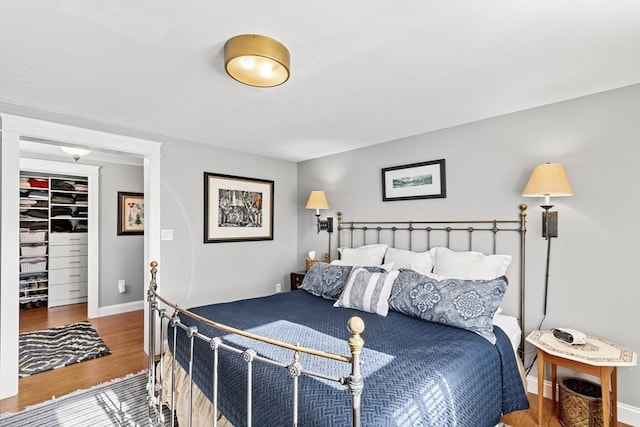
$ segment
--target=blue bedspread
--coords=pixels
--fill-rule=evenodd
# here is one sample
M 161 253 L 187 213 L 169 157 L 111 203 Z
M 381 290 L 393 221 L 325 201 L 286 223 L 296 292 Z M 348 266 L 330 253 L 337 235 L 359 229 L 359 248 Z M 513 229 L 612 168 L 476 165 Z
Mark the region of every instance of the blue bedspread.
M 363 426 L 465 426 L 474 427 L 493 426 L 499 422 L 501 414 L 528 408 L 528 403 L 509 339 L 499 328 L 494 328 L 498 340 L 496 345 L 469 331 L 408 317 L 392 311 L 385 317 L 349 309 L 331 307 L 333 302 L 300 290 L 266 297 L 193 308 L 193 312 L 229 326 L 262 334 L 278 339 L 349 356 L 347 320 L 355 314 L 365 320 L 363 363 L 364 385 L 361 420 Z M 350 395 L 342 386 L 307 377 L 300 377 L 299 426 L 350 426 Z M 291 425 L 292 403 L 292 382 L 286 372 L 254 362 L 253 426 L 278 426 Z M 221 360 L 219 408 L 236 427 L 245 426 L 246 408 L 246 365 L 239 356 L 221 352 Z M 211 350 L 207 344 L 196 344 L 195 383 L 210 398 L 212 393 Z M 301 359 L 306 368 L 321 369 L 330 368 L 335 376 L 348 375 L 351 366 L 337 362 L 316 362 L 316 358 L 304 355 Z M 253 345 L 258 353 L 290 364 L 292 352 L 284 350 L 266 350 L 264 345 Z M 184 332 L 179 332 L 177 358 L 183 368 L 187 369 L 188 348 Z M 199 331 L 211 336 L 222 336 L 226 334 L 182 316 L 184 324 L 198 324 Z M 235 342 L 245 344 L 241 339 Z

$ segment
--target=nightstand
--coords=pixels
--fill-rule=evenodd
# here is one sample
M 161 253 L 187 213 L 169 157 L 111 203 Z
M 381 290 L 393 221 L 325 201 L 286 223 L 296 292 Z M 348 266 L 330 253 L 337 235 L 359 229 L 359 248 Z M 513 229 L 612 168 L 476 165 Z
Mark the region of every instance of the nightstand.
M 302 284 L 305 274 L 306 276 L 307 271 L 305 270 L 300 270 L 302 271 L 291 272 L 290 275 L 291 287 L 291 291 L 299 289 L 297 288 Z
M 601 378 L 603 422 L 604 427 L 610 427 L 610 413 L 613 417 L 613 426 L 617 425 L 617 366 L 635 366 L 637 362 L 637 353 L 602 338 L 587 336 L 587 344 L 572 345 L 556 339 L 551 330 L 535 330 L 525 339 L 537 348 L 538 370 L 538 426 L 542 419 L 545 362 L 551 364 L 552 400 L 554 405 L 556 400 L 557 366 L 561 366 Z M 612 408 L 610 408 L 609 392 L 612 395 Z

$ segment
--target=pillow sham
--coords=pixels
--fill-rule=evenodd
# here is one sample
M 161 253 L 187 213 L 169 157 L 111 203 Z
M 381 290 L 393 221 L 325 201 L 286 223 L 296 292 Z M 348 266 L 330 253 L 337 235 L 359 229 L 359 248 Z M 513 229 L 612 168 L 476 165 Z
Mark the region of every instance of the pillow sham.
M 344 247 L 338 248 L 340 255 L 340 260 L 350 265 L 365 265 L 370 266 L 381 265 L 385 253 L 387 249 L 388 245 L 384 244 L 370 244 L 372 245 L 367 245 L 356 248 L 348 248 Z
M 304 277 L 300 288 L 314 295 L 328 299 L 337 300 L 343 290 L 353 266 L 345 266 L 333 265 L 321 262 L 315 262 L 307 272 Z
M 492 280 L 470 280 L 453 278 L 440 280 L 406 269 L 401 269 L 394 283 L 389 300 L 389 308 L 406 315 L 423 319 L 429 321 L 441 323 L 471 331 L 483 337 L 495 345 L 496 338 L 493 332 L 493 316 L 498 309 L 508 286 L 507 278 L 503 276 Z
M 409 268 L 423 274 L 431 273 L 433 266 L 433 261 L 431 253 L 429 251 L 420 253 L 412 251 L 393 248 L 389 247 L 386 251 L 384 258 L 384 263 L 392 262 L 396 269 L 405 268 Z
M 334 307 L 352 308 L 358 310 L 377 314 L 383 316 L 387 316 L 389 308 L 388 300 L 390 295 L 392 286 L 400 271 L 396 270 L 389 272 L 371 272 L 363 268 L 358 267 L 353 269 L 345 286 L 343 291 L 338 300 L 334 303 Z
M 512 259 L 511 255 L 486 255 L 480 252 L 474 251 L 454 251 L 444 247 L 437 247 L 430 250 L 434 260 L 434 264 L 433 273 L 444 277 L 474 280 L 488 280 L 504 276 L 510 264 Z
M 388 262 L 390 263 L 386 263 L 379 265 L 356 265 L 364 268 L 373 267 L 386 271 L 389 271 L 394 269 L 394 263 L 392 262 Z M 346 262 L 342 260 L 334 260 L 329 264 L 334 265 L 343 265 L 341 266 L 349 265 L 353 267 L 354 265 Z

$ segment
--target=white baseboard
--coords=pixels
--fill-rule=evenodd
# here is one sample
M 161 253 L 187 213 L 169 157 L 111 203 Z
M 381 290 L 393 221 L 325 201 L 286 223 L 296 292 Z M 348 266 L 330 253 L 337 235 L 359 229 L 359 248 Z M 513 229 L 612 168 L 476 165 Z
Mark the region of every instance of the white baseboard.
M 623 403 L 618 402 L 618 421 L 631 426 L 640 426 L 640 408 Z M 537 395 L 538 391 L 538 382 L 537 377 L 531 376 L 527 376 L 527 391 Z M 544 397 L 551 399 L 552 394 L 551 383 L 550 381 L 545 380 L 543 392 Z M 559 395 L 558 390 L 556 390 L 556 399 Z
M 131 302 L 102 307 L 99 308 L 99 313 L 98 317 L 100 317 L 118 314 L 144 309 L 144 301 L 144 300 Z

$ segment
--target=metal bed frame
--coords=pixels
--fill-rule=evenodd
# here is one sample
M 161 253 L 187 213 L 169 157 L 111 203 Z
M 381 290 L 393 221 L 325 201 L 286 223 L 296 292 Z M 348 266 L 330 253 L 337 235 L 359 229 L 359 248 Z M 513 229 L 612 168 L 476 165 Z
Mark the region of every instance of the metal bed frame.
M 194 391 L 193 374 L 194 346 L 195 340 L 201 340 L 209 345 L 212 351 L 213 371 L 213 427 L 217 426 L 218 367 L 218 359 L 220 351 L 228 351 L 242 358 L 247 365 L 247 400 L 246 404 L 247 426 L 252 427 L 252 363 L 264 363 L 280 369 L 286 369 L 293 382 L 293 405 L 292 426 L 298 426 L 298 379 L 301 374 L 336 382 L 346 387 L 351 395 L 352 417 L 352 426 L 360 427 L 360 403 L 363 386 L 363 381 L 360 369 L 360 356 L 365 342 L 360 334 L 364 331 L 364 321 L 356 315 L 350 318 L 347 325 L 352 335 L 348 340 L 351 356 L 345 356 L 282 342 L 247 332 L 207 319 L 180 307 L 164 298 L 157 293 L 156 277 L 158 264 L 154 260 L 151 264 L 151 280 L 147 295 L 149 311 L 148 375 L 147 394 L 149 409 L 148 414 L 150 426 L 166 426 L 166 416 L 163 410 L 163 358 L 158 363 L 160 368 L 156 371 L 155 349 L 159 343 L 160 354 L 164 353 L 169 328 L 173 328 L 173 349 L 175 353 L 178 330 L 185 332 L 189 340 L 189 402 L 188 423 L 189 427 L 193 425 L 193 395 Z M 286 349 L 291 350 L 293 356 L 289 365 L 259 355 L 251 348 L 243 349 L 224 341 L 221 336 L 209 337 L 199 332 L 197 327 L 184 325 L 180 320 L 179 313 L 218 329 L 221 333 L 225 332 Z M 299 360 L 300 353 L 351 364 L 351 372 L 348 377 L 336 377 L 323 373 L 306 370 Z M 175 397 L 175 379 L 177 364 L 175 356 L 172 360 L 171 372 L 170 425 L 174 427 L 176 406 Z M 173 314 L 169 315 L 166 308 L 160 308 L 160 302 L 173 310 Z M 157 332 L 155 323 L 169 325 Z
M 432 248 L 432 237 L 436 234 L 444 234 L 446 247 L 451 248 L 451 238 L 453 234 L 466 233 L 468 245 L 467 250 L 474 250 L 474 233 L 490 233 L 492 237 L 492 253 L 497 254 L 497 235 L 501 232 L 519 232 L 519 298 L 519 325 L 522 331 L 518 354 L 524 362 L 525 328 L 525 248 L 527 205 L 522 203 L 519 207 L 520 212 L 519 219 L 511 220 L 429 221 L 346 221 L 342 219 L 342 213 L 337 211 L 337 246 L 354 247 L 354 244 L 363 245 L 381 243 L 388 243 L 390 247 L 398 248 L 399 237 L 404 237 L 405 246 L 407 250 L 413 250 L 417 234 L 423 234 L 422 245 L 428 250 Z
M 158 294 L 156 279 L 158 263 L 153 261 L 151 265 L 151 280 L 147 294 L 149 338 L 148 343 L 148 375 L 147 394 L 149 409 L 148 413 L 150 425 L 175 425 L 175 378 L 178 367 L 175 357 L 171 360 L 170 399 L 170 420 L 166 420 L 167 415 L 163 411 L 164 363 L 162 358 L 156 363 L 155 349 L 159 348 L 159 355 L 164 354 L 169 328 L 173 329 L 172 349 L 175 354 L 177 332 L 185 333 L 189 343 L 189 356 L 187 374 L 189 379 L 188 402 L 188 426 L 192 426 L 194 385 L 193 376 L 194 340 L 200 340 L 208 344 L 212 352 L 213 374 L 212 380 L 213 397 L 213 426 L 217 427 L 218 365 L 218 358 L 221 351 L 234 353 L 247 364 L 247 400 L 246 405 L 247 425 L 252 426 L 252 363 L 264 363 L 278 369 L 286 369 L 293 382 L 293 403 L 292 426 L 298 426 L 298 378 L 302 374 L 336 382 L 344 386 L 351 395 L 351 420 L 354 427 L 360 427 L 360 399 L 364 385 L 360 369 L 360 356 L 365 342 L 360 334 L 364 331 L 364 323 L 361 318 L 354 316 L 347 323 L 352 336 L 348 340 L 351 356 L 339 355 L 271 339 L 240 330 L 202 317 L 169 301 Z M 337 240 L 339 247 L 347 243 L 352 248 L 359 233 L 363 245 L 382 242 L 386 235 L 391 234 L 390 246 L 395 247 L 399 236 L 404 233 L 408 250 L 412 250 L 415 238 L 413 233 L 423 233 L 425 237 L 422 241 L 430 250 L 432 234 L 445 233 L 446 247 L 450 247 L 452 233 L 467 232 L 468 250 L 474 250 L 473 236 L 475 232 L 492 233 L 493 253 L 496 253 L 498 232 L 519 232 L 519 253 L 520 327 L 523 332 L 518 352 L 523 359 L 524 349 L 525 244 L 527 205 L 521 203 L 519 220 L 433 221 L 346 221 L 342 219 L 342 213 L 338 212 Z M 226 333 L 238 335 L 254 341 L 276 346 L 291 351 L 291 362 L 286 364 L 258 355 L 254 349 L 240 348 L 220 338 Z M 351 364 L 350 375 L 343 377 L 336 377 L 328 374 L 306 370 L 299 360 L 300 353 Z M 219 330 L 220 336 L 210 337 L 199 332 L 197 327 L 184 325 L 180 319 L 180 313 Z

